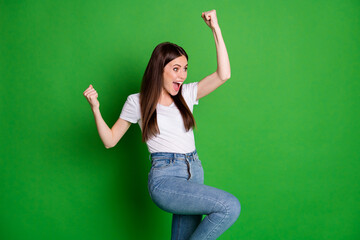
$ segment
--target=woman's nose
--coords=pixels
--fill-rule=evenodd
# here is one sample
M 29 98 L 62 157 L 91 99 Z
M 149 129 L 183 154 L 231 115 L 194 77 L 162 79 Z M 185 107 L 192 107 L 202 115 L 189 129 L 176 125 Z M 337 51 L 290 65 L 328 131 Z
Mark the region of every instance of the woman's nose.
M 185 79 L 187 75 L 187 73 L 184 69 L 184 71 L 180 71 L 179 76 L 181 78 Z

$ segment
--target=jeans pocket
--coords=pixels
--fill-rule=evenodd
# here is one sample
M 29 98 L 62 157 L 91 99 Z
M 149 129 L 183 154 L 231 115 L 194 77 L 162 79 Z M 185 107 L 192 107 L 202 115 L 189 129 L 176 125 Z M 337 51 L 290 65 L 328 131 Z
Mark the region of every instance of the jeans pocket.
M 167 158 L 163 158 L 165 159 L 155 159 L 152 163 L 152 169 L 158 170 L 160 169 L 164 169 L 171 166 L 172 164 L 172 163 L 171 159 Z

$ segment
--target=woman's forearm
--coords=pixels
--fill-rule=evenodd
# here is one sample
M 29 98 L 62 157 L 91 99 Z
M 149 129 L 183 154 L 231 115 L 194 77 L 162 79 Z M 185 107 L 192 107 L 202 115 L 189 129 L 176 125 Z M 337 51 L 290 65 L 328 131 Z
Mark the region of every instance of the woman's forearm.
M 106 148 L 110 148 L 112 145 L 113 139 L 113 135 L 111 130 L 105 122 L 102 117 L 100 112 L 99 108 L 92 108 L 98 132 L 101 139 L 103 143 Z
M 222 80 L 226 80 L 230 78 L 231 74 L 230 67 L 229 59 L 225 44 L 222 35 L 220 28 L 220 27 L 216 26 L 212 31 L 214 36 L 216 46 L 217 54 L 217 72 L 219 76 Z

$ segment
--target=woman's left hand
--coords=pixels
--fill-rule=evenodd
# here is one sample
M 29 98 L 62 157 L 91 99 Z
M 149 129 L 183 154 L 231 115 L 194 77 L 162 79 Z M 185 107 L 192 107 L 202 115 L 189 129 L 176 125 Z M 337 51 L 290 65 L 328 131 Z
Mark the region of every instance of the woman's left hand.
M 202 12 L 202 16 L 201 16 L 204 20 L 205 22 L 212 30 L 216 28 L 217 27 L 219 27 L 216 14 L 216 10 L 210 10 L 212 11 Z

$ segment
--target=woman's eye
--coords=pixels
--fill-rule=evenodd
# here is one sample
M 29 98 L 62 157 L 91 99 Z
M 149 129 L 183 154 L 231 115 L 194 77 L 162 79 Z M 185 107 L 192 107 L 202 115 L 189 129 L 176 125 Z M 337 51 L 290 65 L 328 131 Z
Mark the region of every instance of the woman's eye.
M 176 71 L 179 69 L 177 68 L 172 69 L 175 71 Z M 186 72 L 187 70 L 187 68 L 183 68 L 185 69 Z

